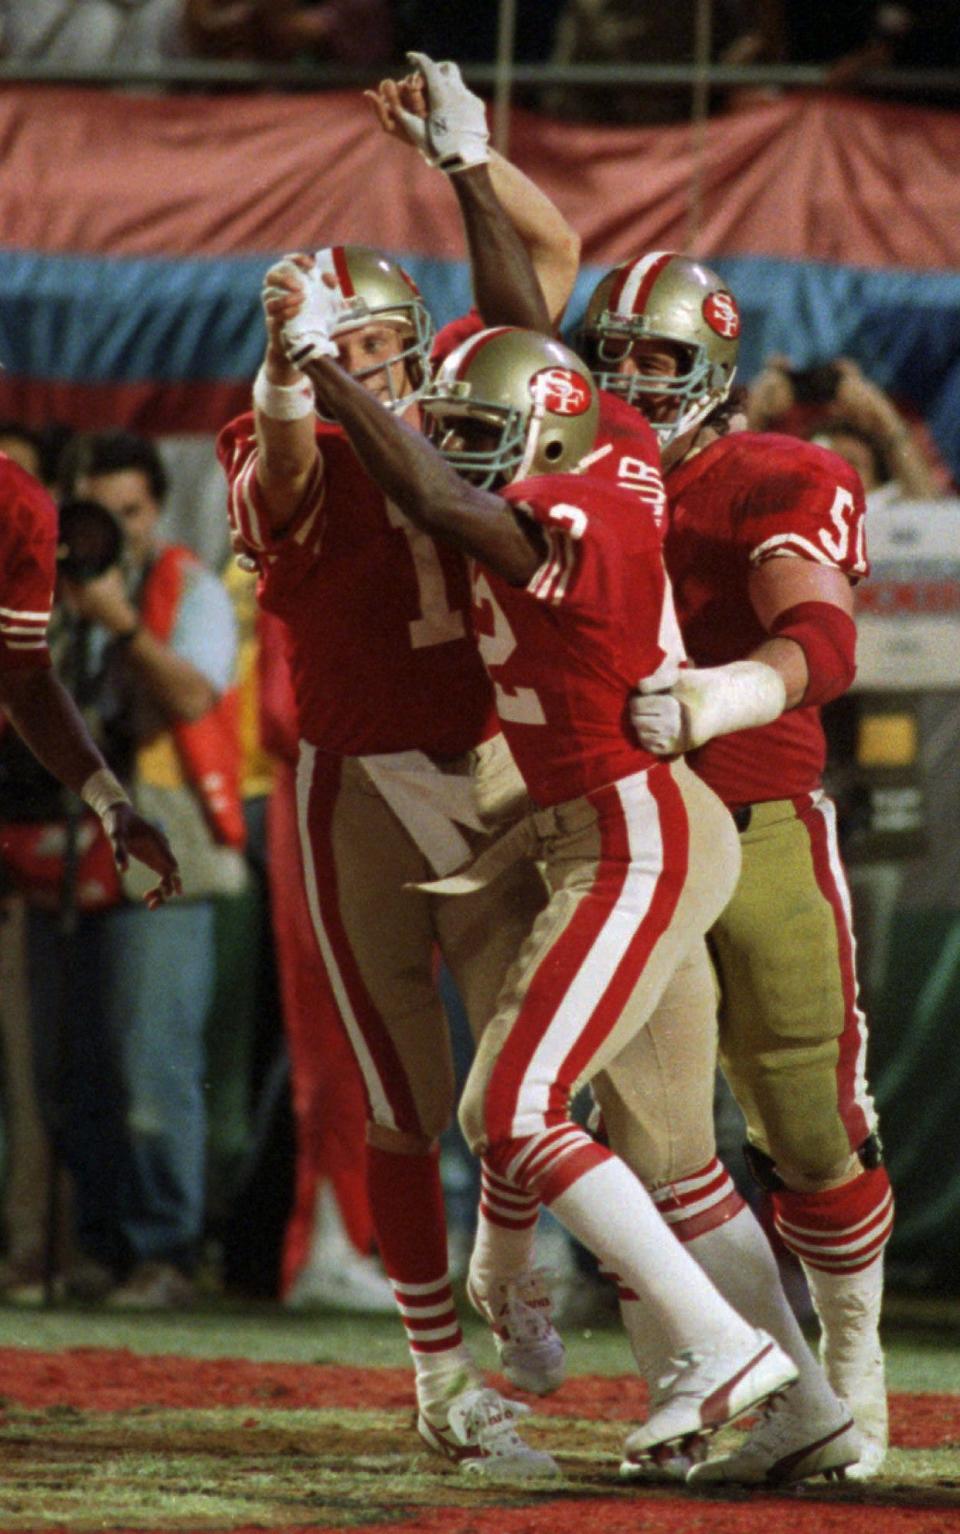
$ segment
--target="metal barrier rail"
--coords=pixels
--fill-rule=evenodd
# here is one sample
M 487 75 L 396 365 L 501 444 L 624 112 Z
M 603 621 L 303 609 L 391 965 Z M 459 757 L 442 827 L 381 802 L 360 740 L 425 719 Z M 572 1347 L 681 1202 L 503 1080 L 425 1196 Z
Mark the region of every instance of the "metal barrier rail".
M 133 87 L 272 89 L 286 91 L 317 91 L 367 86 L 376 78 L 403 71 L 407 66 L 401 61 L 362 68 L 336 64 L 263 64 L 252 61 L 179 60 L 147 66 L 124 65 L 71 68 L 64 64 L 10 59 L 0 62 L 0 84 L 24 83 Z M 565 65 L 517 63 L 509 67 L 510 84 L 515 88 L 558 86 L 644 86 L 656 90 L 701 84 L 706 73 L 710 86 L 795 89 L 829 89 L 830 65 L 710 65 L 706 71 L 694 64 L 597 64 Z M 835 86 L 838 92 L 890 91 L 922 97 L 927 93 L 955 95 L 960 103 L 960 68 L 914 70 L 876 69 L 857 78 L 854 86 Z M 476 87 L 493 87 L 499 77 L 494 63 L 463 63 L 463 76 Z

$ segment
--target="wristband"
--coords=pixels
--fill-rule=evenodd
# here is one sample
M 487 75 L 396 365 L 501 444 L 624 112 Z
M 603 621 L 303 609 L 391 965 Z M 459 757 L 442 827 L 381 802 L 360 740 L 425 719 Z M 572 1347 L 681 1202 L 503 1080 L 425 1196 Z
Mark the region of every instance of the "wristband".
M 265 367 L 261 365 L 253 385 L 253 403 L 257 410 L 270 419 L 281 421 L 293 421 L 306 418 L 314 414 L 315 406 L 313 387 L 306 378 L 291 386 L 276 385 L 267 378 Z
M 102 819 L 109 811 L 121 804 L 130 804 L 129 796 L 109 768 L 103 767 L 93 772 L 80 788 L 80 798 Z

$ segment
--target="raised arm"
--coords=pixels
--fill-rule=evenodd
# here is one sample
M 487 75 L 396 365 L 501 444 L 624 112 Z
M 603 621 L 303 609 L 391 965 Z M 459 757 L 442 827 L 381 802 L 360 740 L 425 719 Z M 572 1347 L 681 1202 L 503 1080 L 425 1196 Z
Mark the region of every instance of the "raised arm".
M 384 80 L 376 92 L 367 92 L 385 132 L 419 149 L 428 162 L 446 170 L 460 204 L 471 261 L 477 306 L 487 324 L 511 323 L 540 330 L 551 329 L 560 318 L 577 276 L 581 240 L 546 194 L 516 166 L 488 147 L 484 104 L 464 86 L 455 64 L 434 64 L 425 55 L 409 55 L 419 68 L 402 81 Z M 465 164 L 461 139 L 459 162 L 441 163 L 437 142 L 435 97 L 443 98 L 442 114 L 448 137 L 453 118 L 453 135 L 470 130 Z M 487 166 L 488 177 L 475 176 L 468 163 Z M 539 291 L 539 297 L 530 293 L 531 276 Z M 519 242 L 521 252 L 514 250 L 513 239 Z
M 298 313 L 304 299 L 300 274 L 310 272 L 314 263 L 309 256 L 297 254 L 286 258 L 269 269 L 264 278 L 262 296 L 266 334 L 265 355 L 254 386 L 253 399 L 258 453 L 257 476 L 273 532 L 278 533 L 291 522 L 317 469 L 318 450 L 315 432 L 315 414 L 311 386 L 302 373 L 288 361 L 279 339 L 284 322 Z
M 315 275 L 307 282 L 307 298 L 295 318 L 284 326 L 284 344 L 296 366 L 311 380 L 320 405 L 339 421 L 364 467 L 392 502 L 418 526 L 480 560 L 512 582 L 522 584 L 529 580 L 543 560 L 541 536 L 535 526 L 523 526 L 508 503 L 498 496 L 476 488 L 459 476 L 418 430 L 399 419 L 345 372 L 337 361 L 337 349 L 331 337 L 337 322 L 339 301 L 334 291 Z

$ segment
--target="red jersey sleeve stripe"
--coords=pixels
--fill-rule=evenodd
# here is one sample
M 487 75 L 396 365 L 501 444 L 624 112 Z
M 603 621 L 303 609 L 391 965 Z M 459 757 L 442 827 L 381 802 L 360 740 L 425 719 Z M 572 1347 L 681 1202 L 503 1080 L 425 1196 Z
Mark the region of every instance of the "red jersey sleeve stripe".
M 230 521 L 235 530 L 252 549 L 264 549 L 266 545 L 261 522 L 261 516 L 256 499 L 257 488 L 256 481 L 257 456 L 254 451 L 238 473 L 232 485 L 229 503 Z

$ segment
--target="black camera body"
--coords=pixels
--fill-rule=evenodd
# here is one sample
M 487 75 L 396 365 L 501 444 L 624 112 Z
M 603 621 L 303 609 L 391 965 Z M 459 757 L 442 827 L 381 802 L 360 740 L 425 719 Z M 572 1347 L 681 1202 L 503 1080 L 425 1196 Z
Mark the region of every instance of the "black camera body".
M 834 363 L 828 362 L 800 370 L 791 370 L 789 374 L 796 403 L 823 405 L 832 402 L 836 396 L 842 375 L 839 367 Z
M 83 584 L 98 577 L 120 561 L 124 543 L 122 528 L 114 515 L 97 501 L 86 499 L 74 499 L 61 504 L 58 514 L 57 568 L 59 573 L 78 584 Z

